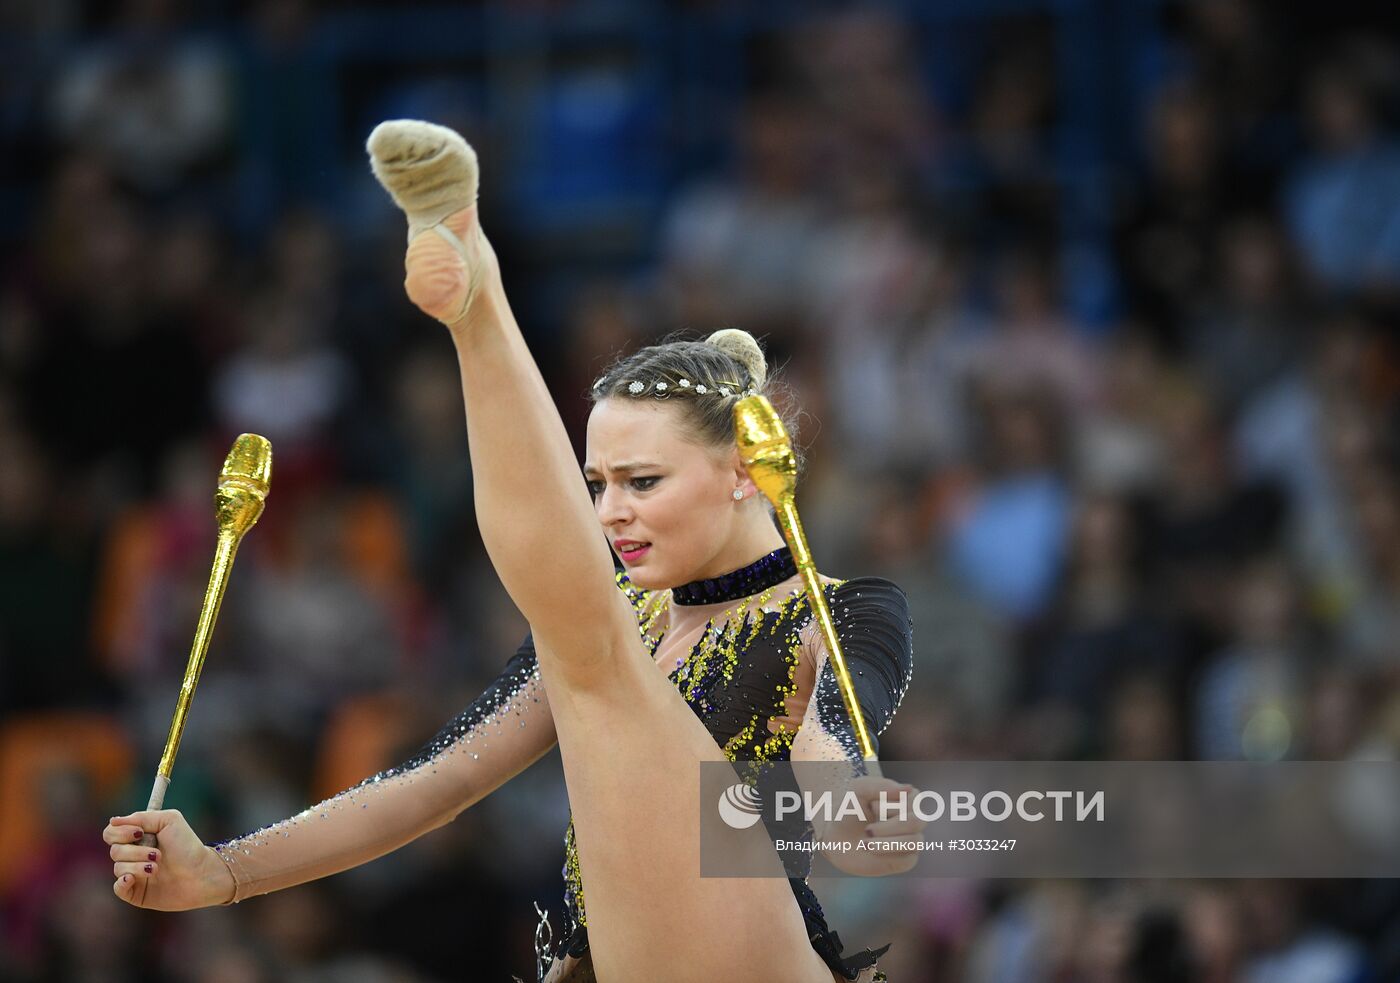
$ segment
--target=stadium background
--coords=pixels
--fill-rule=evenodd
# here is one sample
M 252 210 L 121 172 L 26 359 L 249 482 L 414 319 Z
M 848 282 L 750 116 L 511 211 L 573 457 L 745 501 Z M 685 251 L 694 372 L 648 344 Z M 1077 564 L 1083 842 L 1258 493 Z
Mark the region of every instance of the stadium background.
M 1346 758 L 1400 749 L 1400 370 L 1394 334 L 1400 283 L 1400 16 L 1377 5 L 1058 0 L 853 5 L 629 2 L 443 4 L 11 0 L 0 19 L 0 981 L 432 981 L 529 975 L 534 899 L 558 914 L 565 800 L 553 758 L 444 829 L 368 868 L 232 908 L 171 916 L 134 911 L 113 900 L 101 824 L 146 800 L 213 550 L 211 483 L 232 434 L 256 430 L 273 440 L 278 461 L 268 512 L 241 552 L 169 796 L 209 841 L 283 817 L 407 755 L 495 674 L 524 631 L 480 549 L 451 345 L 400 294 L 403 223 L 369 176 L 361 143 L 378 120 L 408 115 L 455 125 L 482 151 L 485 217 L 521 321 L 576 436 L 588 383 L 610 355 L 674 332 L 740 325 L 762 336 L 807 414 L 803 516 L 826 571 L 888 575 L 908 590 L 916 623 L 916 678 L 882 750 L 887 758 Z M 1393 882 L 848 882 L 822 885 L 832 922 L 852 946 L 895 944 L 883 966 L 895 981 L 1168 981 L 1318 983 L 1400 978 L 1400 890 Z

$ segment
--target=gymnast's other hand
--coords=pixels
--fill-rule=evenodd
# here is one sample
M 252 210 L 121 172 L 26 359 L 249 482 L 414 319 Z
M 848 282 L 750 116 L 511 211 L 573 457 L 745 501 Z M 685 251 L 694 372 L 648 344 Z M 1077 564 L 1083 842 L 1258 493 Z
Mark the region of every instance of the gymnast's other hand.
M 114 893 L 122 900 L 137 907 L 167 911 L 177 911 L 223 904 L 233 897 L 235 886 L 232 874 L 217 853 L 201 841 L 178 810 L 138 811 L 129 815 L 113 817 L 103 831 L 103 841 L 110 845 L 110 855 L 113 861 Z M 148 832 L 155 835 L 158 845 L 149 847 L 141 845 L 142 835 Z
M 908 872 L 917 864 L 919 853 L 913 842 L 919 840 L 927 823 L 917 817 L 907 804 L 919 790 L 878 775 L 866 775 L 857 778 L 849 784 L 849 791 L 854 792 L 861 808 L 861 816 L 849 816 L 835 822 L 813 822 L 818 841 L 845 841 L 850 847 L 845 851 L 825 851 L 824 855 L 839 869 L 848 874 L 860 876 L 883 876 Z M 892 804 L 905 802 L 905 809 L 894 808 L 890 819 L 881 819 L 880 803 L 882 799 Z

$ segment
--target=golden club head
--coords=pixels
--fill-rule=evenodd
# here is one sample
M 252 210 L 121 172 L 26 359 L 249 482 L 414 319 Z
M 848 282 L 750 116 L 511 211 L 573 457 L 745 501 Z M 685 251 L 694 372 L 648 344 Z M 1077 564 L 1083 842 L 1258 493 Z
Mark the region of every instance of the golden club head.
M 219 531 L 241 537 L 256 523 L 262 512 L 270 484 L 272 461 L 272 450 L 270 442 L 262 436 L 244 433 L 236 439 L 221 470 L 215 495 L 216 513 Z
M 736 440 L 742 461 L 751 478 L 767 498 L 775 504 L 794 493 L 797 479 L 797 463 L 790 438 L 780 418 L 767 398 L 760 394 L 743 398 L 735 404 L 734 412 Z

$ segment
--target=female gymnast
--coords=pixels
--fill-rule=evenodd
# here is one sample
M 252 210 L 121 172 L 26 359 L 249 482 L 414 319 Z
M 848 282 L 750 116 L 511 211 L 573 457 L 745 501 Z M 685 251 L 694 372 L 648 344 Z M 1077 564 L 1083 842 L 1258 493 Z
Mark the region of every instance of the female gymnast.
M 732 406 L 746 392 L 763 392 L 768 379 L 763 353 L 750 334 L 730 329 L 701 342 L 677 342 L 643 349 L 613 365 L 593 386 L 583 481 L 554 404 L 506 302 L 494 253 L 478 225 L 476 154 L 454 131 L 423 122 L 395 121 L 377 126 L 368 143 L 373 170 L 410 221 L 405 290 L 418 307 L 447 326 L 460 366 L 480 531 L 494 567 L 532 630 L 498 678 L 413 758 L 289 819 L 228 842 L 207 847 L 174 809 L 114 816 L 106 828 L 118 898 L 144 908 L 176 910 L 231 903 L 335 873 L 376 858 L 453 819 L 559 744 L 572 811 L 565 839 L 565 929 L 553 946 L 540 939 L 537 977 L 549 983 L 752 980 L 799 983 L 879 979 L 876 950 L 845 955 L 804 878 L 699 876 L 699 761 L 793 760 L 860 761 L 856 740 L 799 577 L 767 504 L 743 468 L 733 436 Z M 888 725 L 912 674 L 911 627 L 903 592 L 884 579 L 822 580 L 868 725 L 875 734 Z M 830 857 L 847 872 L 876 875 L 912 868 L 913 853 L 855 851 Z M 914 820 L 878 822 L 842 835 L 905 839 L 922 827 Z M 732 833 L 734 850 L 775 857 L 761 825 Z M 905 787 L 868 773 L 854 785 L 865 803 Z M 157 835 L 156 849 L 138 844 L 145 830 Z

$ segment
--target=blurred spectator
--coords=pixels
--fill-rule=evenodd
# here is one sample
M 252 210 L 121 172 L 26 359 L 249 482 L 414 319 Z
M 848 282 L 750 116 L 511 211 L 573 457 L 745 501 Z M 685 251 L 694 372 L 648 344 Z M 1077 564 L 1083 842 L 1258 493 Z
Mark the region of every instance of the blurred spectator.
M 1286 209 L 1296 242 L 1314 274 L 1327 287 L 1393 286 L 1400 275 L 1400 186 L 1400 146 L 1381 129 L 1374 81 L 1367 76 L 1367 51 L 1353 49 L 1315 70 L 1307 80 L 1305 108 L 1315 153 L 1297 167 L 1287 188 Z M 1393 52 L 1383 52 L 1382 57 L 1393 58 Z
M 1364 546 L 1360 594 L 1344 622 L 1343 636 L 1349 648 L 1363 663 L 1379 668 L 1395 667 L 1400 643 L 1400 490 L 1394 477 L 1377 466 L 1360 475 L 1353 498 L 1358 539 Z
M 1002 255 L 995 267 L 994 285 L 997 320 L 974 356 L 972 371 L 978 378 L 995 385 L 1011 387 L 1044 386 L 1048 396 L 1067 412 L 1079 413 L 1097 401 L 1101 386 L 1099 360 L 1062 312 L 1057 295 L 1057 279 L 1051 254 L 1039 247 L 1021 246 Z
M 0 707 L 9 712 L 81 702 L 91 699 L 103 680 L 88 662 L 87 623 L 91 591 L 92 567 L 90 532 L 80 524 L 66 522 L 56 464 L 42 450 L 33 435 L 0 423 L 0 547 Z
M 91 45 L 68 65 L 53 91 L 53 126 L 65 143 L 97 152 L 123 178 L 145 191 L 167 193 L 227 146 L 230 100 L 227 57 L 217 38 L 199 39 L 181 30 L 179 5 L 165 0 L 128 0 L 118 13 L 114 30 L 102 43 Z
M 1151 559 L 1151 576 L 1188 636 L 1188 644 L 1201 653 L 1217 644 L 1231 622 L 1229 585 L 1238 564 L 1279 547 L 1287 519 L 1288 502 L 1274 484 L 1258 479 L 1243 478 L 1235 473 L 1236 468 L 1217 408 L 1202 390 L 1189 388 L 1179 392 L 1162 424 L 1167 459 L 1163 485 L 1151 499 L 1146 510 L 1146 548 Z
M 156 459 L 176 440 L 199 431 L 207 422 L 207 368 L 184 324 L 166 322 L 148 300 L 154 273 L 149 258 L 153 240 L 149 222 L 136 201 L 114 191 L 106 171 L 78 157 L 67 162 L 55 180 L 38 230 L 39 300 L 47 326 L 20 379 L 28 416 L 49 450 L 86 471 L 102 490 L 99 505 L 106 510 L 148 490 Z M 54 393 L 80 393 L 83 399 L 53 399 Z
M 1291 253 L 1281 231 L 1266 219 L 1241 217 L 1226 223 L 1217 240 L 1218 255 L 1213 260 L 1220 283 L 1199 321 L 1191 327 L 1188 346 L 1203 378 L 1228 411 L 1235 409 L 1282 376 L 1297 363 L 1301 346 L 1301 299 L 1295 288 L 1299 281 L 1290 263 Z
M 166 460 L 159 496 L 115 517 L 104 545 L 94 609 L 94 639 L 99 655 L 111 672 L 133 681 L 175 677 L 181 673 L 191 626 L 197 619 L 215 535 L 210 480 L 222 463 L 210 449 L 189 443 L 174 450 Z
M 1291 148 L 1289 116 L 1296 67 L 1289 64 L 1291 36 L 1301 28 L 1290 11 L 1253 0 L 1185 0 L 1167 14 L 1179 16 L 1187 47 L 1185 55 L 1202 86 L 1216 101 L 1229 153 L 1241 179 L 1235 188 L 1252 206 L 1265 202 L 1277 183 L 1277 158 Z
M 1212 244 L 1227 210 L 1239 197 L 1220 146 L 1219 123 L 1212 93 L 1188 82 L 1164 86 L 1157 94 L 1148 116 L 1145 153 L 1145 181 L 1132 189 L 1120 206 L 1117 239 L 1120 260 L 1133 308 L 1143 313 L 1162 339 L 1175 347 L 1181 343 L 1182 326 L 1200 315 L 1214 279 Z
M 1303 736 L 1306 744 L 1299 756 L 1306 760 L 1344 760 L 1361 746 L 1373 722 L 1373 709 L 1368 704 L 1362 678 L 1354 671 L 1342 666 L 1322 666 L 1312 678 L 1308 687 L 1306 717 Z
M 1165 446 L 1162 426 L 1179 391 L 1179 384 L 1150 335 L 1137 324 L 1126 324 L 1113 335 L 1101 353 L 1102 388 L 1100 398 L 1092 413 L 1084 414 L 1076 427 L 1074 445 L 1074 470 L 1080 486 L 1092 493 L 1146 495 L 1157 486 L 1165 467 Z
M 589 404 L 578 396 L 587 392 L 602 371 L 622 354 L 649 342 L 661 332 L 657 312 L 648 297 L 622 283 L 599 280 L 579 289 L 570 306 L 567 341 L 555 370 L 560 381 L 558 391 L 561 414 L 580 457 L 584 448 Z M 455 369 L 452 382 L 457 385 Z
M 958 298 L 954 271 L 937 269 L 940 260 L 913 225 L 905 204 L 909 188 L 899 178 L 868 167 L 846 178 L 850 198 L 825 226 L 821 241 L 808 246 L 804 310 L 809 327 L 803 342 L 827 353 L 826 378 L 841 412 L 833 421 L 844 452 L 858 465 L 875 466 L 888 461 L 918 465 L 939 449 L 922 443 L 932 424 L 913 400 L 929 386 L 937 387 L 930 398 L 937 402 L 952 402 L 957 383 L 947 384 L 948 377 L 958 375 L 956 363 L 946 366 L 927 359 L 916 365 L 911 360 L 920 330 L 956 333 L 959 324 L 938 323 L 945 317 L 956 322 Z M 957 342 L 947 338 L 945 346 L 951 355 Z M 942 301 L 949 307 L 930 310 L 930 303 Z M 935 296 L 939 285 L 948 291 L 945 297 Z
M 376 595 L 357 573 L 353 551 L 358 511 L 351 502 L 321 496 L 297 509 L 291 519 L 284 563 L 256 568 L 257 578 L 245 586 L 245 627 L 250 668 L 255 673 L 276 672 L 281 683 L 276 693 L 265 695 L 263 709 L 273 719 L 296 721 L 359 690 L 388 683 L 402 666 L 403 650 L 394 633 L 393 617 L 384 597 Z
M 885 755 L 895 760 L 963 759 L 976 756 L 997 731 L 1015 692 L 1014 648 L 997 615 L 976 602 L 947 572 L 928 562 L 931 517 L 928 486 L 916 476 L 891 474 L 877 482 L 865 505 L 868 522 L 855 531 L 855 543 L 848 561 L 852 569 L 880 568 L 905 590 L 914 624 L 938 624 L 938 632 L 920 634 L 919 663 L 902 707 L 912 708 L 899 733 L 889 733 Z
M 254 303 L 244 323 L 246 344 L 226 360 L 213 383 L 217 415 L 227 432 L 251 431 L 264 435 L 279 449 L 279 487 L 285 487 L 289 482 L 316 481 L 334 467 L 331 426 L 345 407 L 352 391 L 351 373 L 344 355 L 324 341 L 324 312 L 313 297 L 301 296 L 289 288 L 262 296 Z
M 1202 983 L 1229 983 L 1237 979 L 1240 965 L 1244 958 L 1245 943 L 1242 911 L 1234 891 L 1227 886 L 1195 885 L 1189 889 L 1182 905 L 1183 923 L 1196 964 L 1196 978 Z
M 1235 620 L 1230 644 L 1213 657 L 1198 691 L 1196 752 L 1204 760 L 1252 759 L 1270 761 L 1283 759 L 1297 748 L 1302 721 L 1302 689 L 1307 668 L 1302 655 L 1306 640 L 1297 610 L 1296 587 L 1288 570 L 1276 561 L 1264 560 L 1239 570 L 1232 598 Z
M 1375 423 L 1379 409 L 1368 406 L 1365 376 L 1371 350 L 1371 332 L 1365 320 L 1346 312 L 1327 321 L 1313 342 L 1314 352 L 1306 367 L 1300 365 L 1248 406 L 1238 426 L 1239 458 L 1245 474 L 1277 482 L 1288 494 L 1292 507 L 1291 537 L 1307 578 L 1314 608 L 1337 623 L 1352 650 L 1375 658 L 1390 650 L 1385 622 L 1394 616 L 1394 601 L 1387 598 L 1386 577 L 1379 572 L 1390 567 L 1386 548 L 1393 537 L 1385 527 L 1387 486 L 1393 481 L 1382 458 L 1381 438 Z M 1362 522 L 1381 522 L 1380 528 L 1362 530 Z M 1380 507 L 1358 508 L 1362 497 Z
M 826 177 L 829 182 L 856 164 L 881 160 L 883 166 L 865 170 L 864 176 L 878 180 L 884 167 L 921 166 L 928 163 L 938 114 L 920 77 L 914 37 L 907 24 L 888 10 L 855 7 L 834 16 L 819 17 L 791 32 L 788 56 L 795 63 L 798 85 L 824 122 L 818 137 L 825 158 L 835 158 L 837 169 Z M 840 183 L 832 182 L 831 189 L 840 193 Z
M 1049 69 L 1053 46 L 1051 31 L 1044 17 L 1031 13 L 997 23 L 998 43 L 988 54 L 975 83 L 968 115 L 964 160 L 960 162 L 965 177 L 987 185 L 976 212 L 984 235 L 1002 237 L 1023 234 L 1026 229 L 1041 230 L 1057 228 L 1056 204 L 1058 191 L 1048 169 L 1055 120 L 1058 78 Z
M 1298 888 L 1290 882 L 1255 882 L 1247 882 L 1241 890 L 1244 912 L 1254 944 L 1254 955 L 1242 966 L 1241 979 L 1246 983 L 1347 983 L 1365 978 L 1365 961 L 1356 944 L 1327 929 L 1306 923 Z
M 951 567 L 973 591 L 1001 614 L 1019 622 L 1037 615 L 1048 601 L 1064 557 L 1069 521 L 1069 496 L 1063 473 L 1062 411 L 1053 393 L 1043 388 L 1010 388 L 988 381 L 978 391 L 980 474 L 962 502 L 953 508 L 946 534 Z
M 465 445 L 459 376 L 449 350 L 420 348 L 410 353 L 399 366 L 393 388 L 396 434 L 394 477 L 398 497 L 406 511 L 413 565 L 429 583 L 442 583 L 465 551 L 480 543 L 472 518 L 472 475 Z
M 756 335 L 775 330 L 790 331 L 802 283 L 805 254 L 819 234 L 820 207 L 812 198 L 814 118 L 806 107 L 779 94 L 753 97 L 741 113 L 737 170 L 729 179 L 703 183 L 681 195 L 667 215 L 661 245 L 670 297 L 677 323 L 696 325 L 741 324 Z
M 1056 756 L 1072 754 L 1096 742 L 1134 757 L 1176 757 L 1181 748 L 1171 731 L 1180 724 L 1174 719 L 1155 726 L 1153 714 L 1173 717 L 1174 692 L 1159 688 L 1180 670 L 1182 655 L 1173 632 L 1144 590 L 1141 541 L 1127 501 L 1101 496 L 1080 501 L 1076 510 L 1060 597 L 1042 633 L 1037 664 L 1029 666 L 1031 699 L 1069 716 L 1057 722 L 1069 732 L 1059 735 L 1043 733 L 1041 740 L 1057 750 Z M 1126 727 L 1143 728 L 1136 735 L 1125 732 Z

